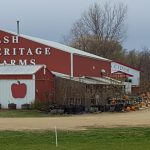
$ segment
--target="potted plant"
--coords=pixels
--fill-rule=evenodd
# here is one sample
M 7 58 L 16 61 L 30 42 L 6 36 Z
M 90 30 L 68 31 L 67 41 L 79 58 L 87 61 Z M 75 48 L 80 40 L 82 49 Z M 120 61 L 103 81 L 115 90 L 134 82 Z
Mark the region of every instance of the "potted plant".
M 14 103 L 9 103 L 8 105 L 8 109 L 16 109 L 16 104 Z
M 21 105 L 21 109 L 26 109 L 24 110 L 30 109 L 30 104 L 26 103 Z

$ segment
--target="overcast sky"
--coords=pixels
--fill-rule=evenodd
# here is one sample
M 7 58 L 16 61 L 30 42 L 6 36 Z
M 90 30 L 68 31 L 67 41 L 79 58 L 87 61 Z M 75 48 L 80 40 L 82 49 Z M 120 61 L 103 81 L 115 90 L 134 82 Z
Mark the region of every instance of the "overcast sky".
M 84 11 L 88 9 L 89 5 L 93 4 L 95 2 L 103 3 L 107 0 L 0 0 L 0 28 L 16 32 L 16 21 L 20 19 L 20 31 L 21 33 L 45 39 L 54 41 L 61 42 L 63 38 L 63 36 L 68 34 L 71 27 L 74 22 L 79 19 L 81 15 Z M 118 2 L 122 1 L 124 3 L 128 6 L 127 25 L 127 38 L 124 44 L 124 48 L 131 49 L 141 49 L 144 47 L 148 47 L 150 50 L 150 0 L 108 0 L 111 1 Z

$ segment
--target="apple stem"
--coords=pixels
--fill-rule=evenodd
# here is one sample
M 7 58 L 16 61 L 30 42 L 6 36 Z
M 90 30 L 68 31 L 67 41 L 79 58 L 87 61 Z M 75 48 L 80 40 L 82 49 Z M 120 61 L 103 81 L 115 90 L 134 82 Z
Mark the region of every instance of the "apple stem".
M 16 81 L 18 82 L 19 85 L 20 83 L 20 81 Z

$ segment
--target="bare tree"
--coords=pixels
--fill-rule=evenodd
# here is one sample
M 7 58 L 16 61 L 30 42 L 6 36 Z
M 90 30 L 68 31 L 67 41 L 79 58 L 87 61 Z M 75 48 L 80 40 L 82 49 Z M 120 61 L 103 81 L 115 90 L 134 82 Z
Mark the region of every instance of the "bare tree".
M 90 6 L 89 8 L 81 17 L 77 22 L 75 22 L 71 30 L 71 38 L 72 40 L 70 44 L 74 47 L 86 51 L 99 55 L 106 57 L 111 57 L 113 53 L 114 56 L 116 54 L 115 53 L 122 50 L 121 42 L 125 39 L 125 32 L 126 34 L 125 25 L 125 21 L 127 10 L 127 6 L 126 6 L 122 3 L 112 5 L 108 3 L 103 4 L 105 5 L 99 5 L 98 3 L 94 3 L 96 4 Z
M 125 62 L 125 63 L 138 68 L 141 70 L 141 78 L 140 82 L 141 91 L 144 92 L 148 91 L 149 93 L 150 89 L 150 64 L 149 66 L 150 62 L 150 50 L 147 48 L 143 48 L 143 49 L 139 51 L 135 50 L 131 50 L 125 53 L 124 55 L 124 59 L 121 60 Z

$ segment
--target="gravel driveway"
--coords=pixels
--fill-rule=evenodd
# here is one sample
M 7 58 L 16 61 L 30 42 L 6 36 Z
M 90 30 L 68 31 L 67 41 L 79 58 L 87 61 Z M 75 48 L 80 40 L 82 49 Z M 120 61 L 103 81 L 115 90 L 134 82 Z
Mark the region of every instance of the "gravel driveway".
M 87 127 L 105 127 L 109 128 L 114 127 L 150 127 L 150 108 L 149 108 L 142 110 L 133 112 L 115 113 L 109 113 L 91 114 L 77 115 L 66 117 L 51 117 L 31 118 L 0 118 L 0 130 L 53 130 L 55 126 L 59 129 L 64 130 L 81 130 L 86 128 Z

